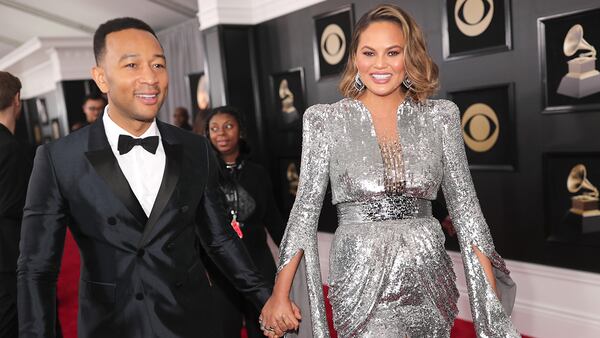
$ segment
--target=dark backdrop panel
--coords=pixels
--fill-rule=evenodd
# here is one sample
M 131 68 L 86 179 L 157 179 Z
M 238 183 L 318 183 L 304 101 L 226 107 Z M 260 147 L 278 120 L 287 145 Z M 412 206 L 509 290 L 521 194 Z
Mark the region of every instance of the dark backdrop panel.
M 515 113 L 516 137 L 519 168 L 514 172 L 494 172 L 472 171 L 473 177 L 480 202 L 498 249 L 506 258 L 600 272 L 600 262 L 588 247 L 548 243 L 544 225 L 544 203 L 542 171 L 542 153 L 550 151 L 591 151 L 600 149 L 600 139 L 596 136 L 600 125 L 600 112 L 589 112 L 573 114 L 543 115 L 541 78 L 538 48 L 537 18 L 599 6 L 596 0 L 546 0 L 512 1 L 513 50 L 504 52 L 444 62 L 442 55 L 442 2 L 438 0 L 400 1 L 391 1 L 399 5 L 412 15 L 424 31 L 430 53 L 440 68 L 441 87 L 437 97 L 445 97 L 447 92 L 501 83 L 515 82 Z M 319 103 L 332 103 L 342 98 L 337 91 L 338 77 L 316 81 L 312 40 L 314 33 L 313 16 L 336 9 L 351 2 L 339 0 L 328 1 L 258 25 L 255 30 L 256 49 L 261 97 L 265 116 L 274 110 L 268 75 L 297 67 L 304 67 L 305 73 L 307 106 Z M 374 0 L 354 1 L 356 20 L 381 1 Z M 271 154 L 269 145 L 278 140 L 267 129 L 264 152 Z M 276 183 L 277 160 L 271 157 L 270 163 Z
M 251 49 L 252 49 L 252 31 L 246 26 L 228 26 L 222 26 L 221 37 L 226 74 L 225 73 L 227 93 L 229 93 L 228 104 L 239 108 L 244 114 L 246 129 L 246 137 L 250 147 L 256 150 L 259 145 L 257 132 L 256 111 L 253 89 Z

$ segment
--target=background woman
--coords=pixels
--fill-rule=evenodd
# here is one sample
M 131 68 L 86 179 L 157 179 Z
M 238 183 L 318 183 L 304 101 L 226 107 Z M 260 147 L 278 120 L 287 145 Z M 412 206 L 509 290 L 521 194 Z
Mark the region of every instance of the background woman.
M 481 212 L 468 168 L 461 131 L 458 107 L 450 101 L 428 99 L 438 87 L 438 69 L 427 53 L 422 32 L 411 17 L 397 6 L 381 5 L 364 15 L 356 25 L 351 44 L 351 53 L 340 86 L 345 99 L 330 105 L 315 105 L 304 113 L 303 147 L 299 189 L 281 247 L 280 268 L 272 296 L 263 309 L 261 319 L 265 335 L 277 336 L 278 331 L 297 327 L 298 323 L 288 296 L 292 279 L 303 254 L 305 258 L 311 303 L 311 318 L 315 337 L 328 337 L 317 254 L 316 227 L 327 183 L 331 181 L 333 201 L 338 211 L 339 224 L 331 250 L 330 262 L 329 293 L 335 327 L 341 337 L 448 337 L 457 312 L 458 293 L 451 261 L 444 248 L 444 236 L 438 221 L 431 216 L 431 203 L 442 186 L 450 214 L 460 240 L 475 327 L 480 337 L 518 337 L 508 315 L 512 308 L 514 286 L 502 259 L 495 251 L 488 227 Z
M 285 224 L 274 201 L 271 183 L 266 170 L 260 165 L 249 160 L 249 149 L 243 138 L 244 130 L 240 113 L 233 107 L 224 106 L 213 109 L 207 118 L 206 133 L 218 153 L 223 170 L 223 175 L 220 186 L 226 195 L 233 227 L 242 239 L 250 255 L 261 273 L 272 284 L 274 280 L 276 271 L 275 263 L 267 243 L 265 227 L 278 246 L 283 234 Z M 244 317 L 249 338 L 262 337 L 258 322 L 258 310 L 244 299 L 230 284 L 224 276 L 212 266 L 209 270 L 217 295 L 215 311 L 219 313 L 224 338 L 240 337 L 240 331 Z

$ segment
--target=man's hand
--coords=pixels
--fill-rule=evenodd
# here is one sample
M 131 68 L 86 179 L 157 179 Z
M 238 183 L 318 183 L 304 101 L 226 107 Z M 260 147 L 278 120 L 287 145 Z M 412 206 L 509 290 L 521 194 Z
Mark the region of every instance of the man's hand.
M 286 296 L 282 297 L 280 296 L 272 295 L 267 301 L 261 312 L 259 320 L 264 335 L 268 337 L 282 337 L 286 331 L 291 331 L 298 330 L 301 314 L 299 308 Z

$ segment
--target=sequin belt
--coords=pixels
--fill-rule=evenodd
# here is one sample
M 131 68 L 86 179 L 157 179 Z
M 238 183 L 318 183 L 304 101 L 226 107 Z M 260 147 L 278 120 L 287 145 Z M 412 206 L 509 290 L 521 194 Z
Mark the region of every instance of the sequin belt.
M 432 216 L 431 201 L 409 196 L 400 195 L 398 196 L 385 196 L 367 201 L 339 203 L 337 207 L 338 220 L 340 225 L 345 224 L 360 223 L 377 221 L 396 220 L 426 217 Z

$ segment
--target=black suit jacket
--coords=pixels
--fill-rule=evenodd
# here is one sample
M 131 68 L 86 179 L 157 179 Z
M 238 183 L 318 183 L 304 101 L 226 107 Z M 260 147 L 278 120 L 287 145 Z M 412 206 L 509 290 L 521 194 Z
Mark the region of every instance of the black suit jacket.
M 271 292 L 248 258 L 242 243 L 228 224 L 224 198 L 218 187 L 218 171 L 217 162 L 207 139 L 157 121 L 166 155 L 165 174 L 149 219 L 145 214 L 118 165 L 106 138 L 103 124 L 100 118 L 97 122 L 53 143 L 40 147 L 37 152 L 25 207 L 18 264 L 18 300 L 20 337 L 53 337 L 55 309 L 55 286 L 63 248 L 66 225 L 70 228 L 80 249 L 82 264 L 79 297 L 79 312 L 78 331 L 80 337 L 218 337 L 218 332 L 211 332 L 211 290 L 204 266 L 198 256 L 198 239 L 213 260 L 232 281 L 236 287 L 260 309 Z
M 26 151 L 8 129 L 4 125 L 0 124 L 0 273 L 16 273 L 16 268 L 18 253 L 18 246 L 20 231 L 20 226 L 31 167 L 30 159 L 27 158 Z

